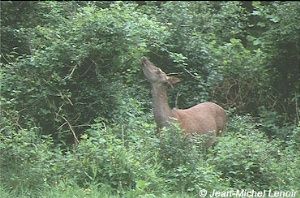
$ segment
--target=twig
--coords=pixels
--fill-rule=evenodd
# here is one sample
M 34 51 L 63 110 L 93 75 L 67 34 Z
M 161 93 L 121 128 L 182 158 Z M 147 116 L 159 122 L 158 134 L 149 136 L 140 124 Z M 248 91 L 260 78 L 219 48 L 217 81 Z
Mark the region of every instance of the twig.
M 168 73 L 167 76 L 175 75 L 179 75 L 179 73 Z
M 64 122 L 63 124 L 58 127 L 58 131 L 59 130 L 66 124 L 68 123 Z
M 185 68 L 183 68 L 186 72 L 194 78 L 198 80 L 200 79 L 195 75 L 193 74 Z
M 79 142 L 79 141 L 73 128 L 69 121 L 63 116 L 59 115 L 58 116 L 64 119 L 68 125 L 74 137 L 75 141 L 75 145 L 77 146 Z
M 71 78 L 74 72 L 78 65 L 76 64 L 73 68 L 70 74 L 69 73 L 69 78 Z
M 1 58 L 3 58 L 7 63 L 8 64 L 12 64 L 10 63 L 14 61 L 11 60 L 8 60 L 8 58 L 11 59 L 9 57 L 5 57 L 7 56 L 1 54 Z
M 72 76 L 74 72 L 78 65 L 76 64 L 72 69 L 70 74 L 65 77 L 66 78 L 62 78 L 64 79 L 62 80 L 71 79 Z
M 83 124 L 79 125 L 73 126 L 73 128 L 86 127 L 90 127 L 92 125 L 88 124 Z
M 300 120 L 299 117 L 300 119 L 299 114 L 298 100 L 297 96 L 298 98 L 297 93 L 295 93 L 295 99 L 296 113 L 296 126 Z
M 92 65 L 90 64 L 88 68 L 87 68 L 85 72 L 84 70 L 84 73 L 80 75 L 80 78 L 82 78 L 87 74 L 90 69 L 91 69 Z M 96 65 L 95 61 L 91 60 L 95 66 L 96 67 L 97 63 Z

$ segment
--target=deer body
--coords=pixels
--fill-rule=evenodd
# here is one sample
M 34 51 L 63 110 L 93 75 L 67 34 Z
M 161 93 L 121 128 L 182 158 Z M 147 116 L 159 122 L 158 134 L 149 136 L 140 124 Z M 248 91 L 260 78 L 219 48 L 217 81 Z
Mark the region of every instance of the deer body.
M 171 122 L 176 121 L 179 123 L 183 131 L 186 135 L 199 134 L 208 134 L 212 137 L 207 143 L 208 147 L 214 143 L 216 135 L 218 135 L 224 130 L 226 121 L 226 115 L 224 109 L 218 105 L 214 103 L 210 102 L 204 102 L 187 109 L 171 109 L 168 104 L 167 89 L 168 85 L 171 85 L 179 82 L 179 79 L 175 77 L 170 77 L 165 74 L 162 70 L 155 66 L 146 58 L 142 58 L 143 71 L 147 80 L 151 83 L 152 89 L 153 108 L 154 116 L 155 121 L 157 125 L 157 131 L 159 132 L 164 127 L 168 126 Z
M 184 110 L 178 109 L 179 110 L 175 109 L 173 111 L 173 116 L 179 121 L 181 126 L 187 134 L 200 133 L 206 133 L 211 132 L 217 134 L 224 130 L 224 125 L 226 117 L 225 112 L 221 107 L 214 103 L 210 102 L 205 102 Z

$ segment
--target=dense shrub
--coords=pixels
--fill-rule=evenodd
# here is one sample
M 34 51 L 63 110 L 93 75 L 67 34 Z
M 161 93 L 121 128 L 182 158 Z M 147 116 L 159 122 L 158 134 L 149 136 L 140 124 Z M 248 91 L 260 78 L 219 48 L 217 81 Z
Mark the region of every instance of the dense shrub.
M 269 140 L 265 134 L 258 130 L 254 125 L 256 123 L 246 122 L 244 120 L 238 121 L 241 117 L 236 117 L 232 122 L 226 135 L 220 139 L 219 143 L 214 147 L 213 154 L 215 156 L 209 159 L 215 166 L 218 171 L 222 172 L 222 177 L 229 181 L 232 187 L 240 189 L 252 189 L 261 190 L 273 188 L 283 190 L 292 189 L 300 186 L 296 186 L 294 182 L 299 181 L 299 177 L 296 164 L 299 160 L 299 151 L 293 154 L 289 152 L 295 152 L 296 150 L 283 146 L 281 141 L 276 140 L 278 139 Z M 296 139 L 294 139 L 292 145 L 295 145 Z
M 220 173 L 211 165 L 206 162 L 206 152 L 205 141 L 208 137 L 199 136 L 189 137 L 185 136 L 177 125 L 172 125 L 170 128 L 163 130 L 160 136 L 160 150 L 159 157 L 163 167 L 162 168 L 163 176 L 168 187 L 172 190 L 179 190 L 183 192 L 190 192 L 197 194 L 201 189 L 205 189 L 209 191 L 216 190 L 224 189 L 228 187 L 227 182 L 220 177 Z
M 43 128 L 43 134 L 51 134 L 55 141 L 71 143 L 76 142 L 73 132 L 80 136 L 93 119 L 99 116 L 112 120 L 118 105 L 118 93 L 124 85 L 136 83 L 136 76 L 139 69 L 140 57 L 152 48 L 157 48 L 168 34 L 160 23 L 152 20 L 147 16 L 136 11 L 136 4 L 113 3 L 108 9 L 101 9 L 91 5 L 84 6 L 75 10 L 67 18 L 63 11 L 67 8 L 57 3 L 42 3 L 36 2 L 35 6 L 43 8 L 50 12 L 46 18 L 49 24 L 45 25 L 44 21 L 29 30 L 20 28 L 30 42 L 31 55 L 8 54 L 3 69 L 3 80 L 1 84 L 1 95 L 7 99 L 2 105 L 2 109 L 14 109 L 19 110 L 20 124 L 22 125 L 29 119 L 33 119 L 36 125 Z M 52 15 L 57 16 L 53 22 Z M 75 126 L 72 131 L 71 126 Z
M 110 192 L 121 195 L 134 196 L 149 194 L 158 194 L 165 191 L 170 192 L 190 193 L 195 196 L 202 189 L 206 189 L 209 193 L 213 190 L 246 189 L 265 190 L 263 189 L 291 190 L 299 188 L 299 131 L 299 126 L 294 129 L 290 141 L 284 144 L 276 139 L 270 140 L 261 132 L 257 128 L 251 117 L 247 116 L 242 117 L 238 116 L 232 118 L 227 131 L 223 137 L 218 138 L 218 142 L 213 148 L 205 149 L 202 136 L 191 138 L 185 137 L 176 125 L 162 131 L 158 139 L 155 135 L 153 125 L 146 124 L 144 118 L 134 117 L 138 124 L 131 122 L 126 128 L 121 125 L 108 126 L 99 118 L 80 139 L 79 143 L 74 149 L 63 151 L 55 147 L 50 137 L 38 135 L 39 128 L 33 128 L 29 130 L 24 129 L 16 132 L 11 131 L 1 135 L 1 182 L 4 187 L 20 194 L 31 196 L 39 196 L 43 189 L 46 190 L 63 182 L 68 186 L 78 187 L 89 189 L 91 185 L 98 185 L 102 188 L 107 188 Z
M 155 148 L 148 147 L 148 149 L 139 150 L 142 154 L 135 155 L 142 143 L 142 135 L 138 139 L 134 138 L 130 138 L 131 134 L 120 134 L 118 128 L 106 128 L 100 121 L 87 131 L 87 134 L 82 136 L 81 141 L 75 151 L 66 154 L 68 165 L 66 166 L 66 160 L 64 159 L 59 163 L 57 169 L 61 171 L 62 178 L 69 178 L 81 185 L 87 185 L 91 183 L 103 183 L 109 185 L 113 188 L 118 189 L 134 189 L 143 182 L 151 189 L 151 183 L 157 190 L 159 189 L 157 185 L 160 179 L 156 177 L 156 171 L 158 164 L 151 164 L 152 160 L 149 159 L 152 153 L 155 153 Z
M 9 197 L 40 197 L 44 192 L 46 197 L 73 196 L 98 196 L 97 189 L 109 196 L 138 197 L 161 197 L 196 196 L 200 189 L 234 189 L 238 188 L 261 189 L 269 188 L 286 190 L 299 189 L 300 140 L 299 123 L 300 75 L 299 66 L 299 28 L 300 4 L 296 2 L 152 2 L 113 2 L 23 2 L 1 1 L 1 37 L 0 100 L 1 104 L 0 129 L 0 194 Z M 189 107 L 203 101 L 214 101 L 226 109 L 230 118 L 227 131 L 213 148 L 203 149 L 203 137 L 185 138 L 176 126 L 165 129 L 160 136 L 156 136 L 151 111 L 151 96 L 142 74 L 140 60 L 141 56 L 147 56 L 158 66 L 168 73 L 179 73 L 182 83 L 170 90 L 170 105 L 181 108 Z
M 53 159 L 55 155 L 55 150 L 53 150 L 53 141 L 47 136 L 40 137 L 38 128 L 32 128 L 28 130 L 24 129 L 16 132 L 10 131 L 10 134 L 6 135 L 2 133 L 0 135 L 0 166 L 1 184 L 5 186 L 7 189 L 22 192 L 28 196 L 33 196 L 32 193 L 36 190 L 48 187 L 54 180 L 52 169 L 53 163 Z
M 258 109 L 252 107 L 258 107 L 264 105 L 269 105 L 269 102 L 273 100 L 272 91 L 270 87 L 270 76 L 271 74 L 269 70 L 266 66 L 267 59 L 266 58 L 267 55 L 260 49 L 249 49 L 245 47 L 240 39 L 235 38 L 231 38 L 230 41 L 220 46 L 213 45 L 212 52 L 217 60 L 216 62 L 218 74 L 221 74 L 223 79 L 221 83 L 215 84 L 213 93 L 215 98 L 219 98 L 222 102 L 230 107 L 234 107 L 241 112 L 257 113 Z

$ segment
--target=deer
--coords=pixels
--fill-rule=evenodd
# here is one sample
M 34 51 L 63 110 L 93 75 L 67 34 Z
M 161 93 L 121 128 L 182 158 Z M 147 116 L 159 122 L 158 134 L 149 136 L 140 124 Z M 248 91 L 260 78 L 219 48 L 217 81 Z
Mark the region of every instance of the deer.
M 224 130 L 227 121 L 227 117 L 224 109 L 218 105 L 212 102 L 206 102 L 200 103 L 196 105 L 186 109 L 179 109 L 175 108 L 171 109 L 168 103 L 167 89 L 171 87 L 182 80 L 174 76 L 169 76 L 159 68 L 154 65 L 148 58 L 142 56 L 141 60 L 143 73 L 147 80 L 151 84 L 152 102 L 154 118 L 156 124 L 157 134 L 161 133 L 162 129 L 169 126 L 174 122 L 178 123 L 182 131 L 186 136 L 202 135 L 209 135 L 208 139 L 205 143 L 206 147 L 210 147 L 214 144 L 216 140 L 216 136 L 221 135 Z

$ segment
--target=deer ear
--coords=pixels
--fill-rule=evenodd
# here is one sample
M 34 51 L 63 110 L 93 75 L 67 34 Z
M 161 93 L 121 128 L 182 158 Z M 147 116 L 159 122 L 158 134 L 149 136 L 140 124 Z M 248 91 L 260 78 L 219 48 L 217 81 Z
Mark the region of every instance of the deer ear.
M 173 85 L 181 81 L 179 78 L 172 76 L 170 77 L 168 77 L 168 83 L 172 85 Z

